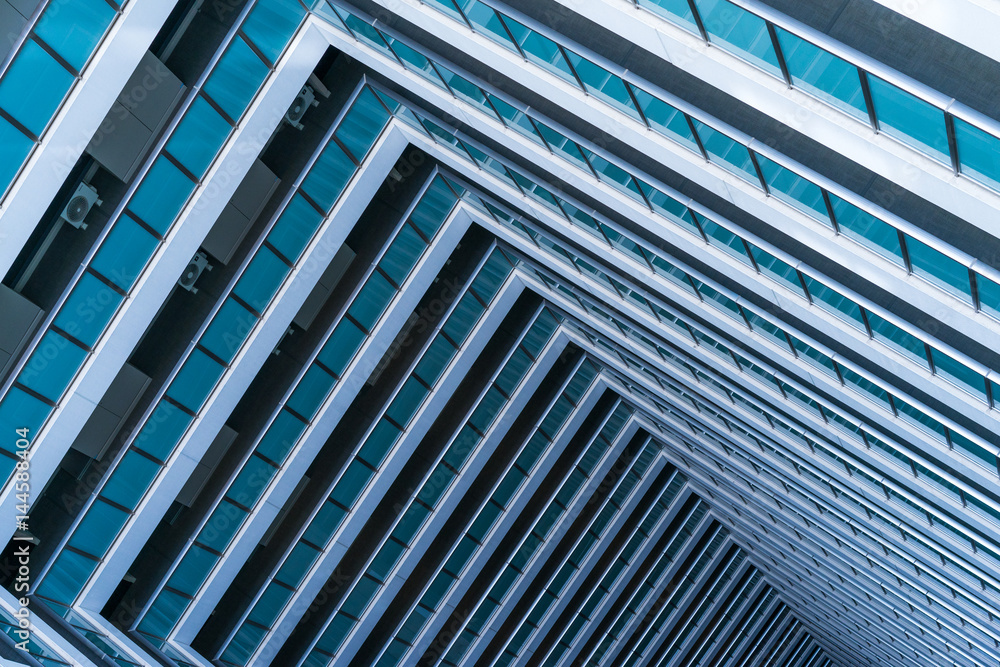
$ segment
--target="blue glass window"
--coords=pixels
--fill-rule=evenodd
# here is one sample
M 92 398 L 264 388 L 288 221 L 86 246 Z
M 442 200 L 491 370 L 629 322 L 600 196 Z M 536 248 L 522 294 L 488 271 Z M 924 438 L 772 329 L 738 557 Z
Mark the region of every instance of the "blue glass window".
M 489 114 L 495 116 L 493 108 L 487 100 L 485 94 L 477 85 L 443 65 L 437 63 L 436 68 L 455 96 Z
M 954 121 L 955 135 L 961 172 L 966 175 L 994 189 L 1000 189 L 1000 138 L 986 132 L 955 116 Z
M 963 265 L 924 243 L 906 235 L 905 240 L 911 265 L 913 272 L 948 292 L 972 305 L 971 287 L 968 268 Z
M 390 450 L 399 438 L 401 434 L 400 430 L 385 419 L 381 419 L 366 439 L 357 456 L 377 469 L 382 464 Z
M 129 450 L 117 465 L 113 474 L 101 491 L 101 496 L 130 509 L 134 510 L 139 501 L 161 468 L 158 464 L 135 451 Z
M 857 67 L 809 42 L 776 26 L 777 39 L 785 59 L 786 65 L 793 84 L 809 92 L 858 118 L 868 121 L 868 113 L 863 94 Z
M 323 347 L 317 359 L 335 373 L 341 376 L 367 337 L 365 332 L 361 330 L 353 323 L 343 318 L 333 332 L 327 342 Z
M 811 277 L 805 276 L 805 282 L 814 303 L 827 311 L 861 330 L 866 331 L 859 306 L 853 301 L 831 288 Z
M 924 342 L 876 314 L 868 311 L 868 319 L 874 339 L 887 345 L 899 353 L 917 362 L 925 368 L 929 367 Z
M 10 388 L 0 405 L 0 426 L 5 434 L 14 434 L 17 429 L 27 428 L 29 432 L 27 439 L 32 442 L 41 426 L 53 408 L 15 386 Z M 16 450 L 13 440 L 9 437 L 5 437 L 0 442 L 5 449 L 12 452 Z
M 94 346 L 121 302 L 123 297 L 90 273 L 84 273 L 63 305 L 54 321 L 55 325 L 89 347 Z
M 650 127 L 667 137 L 694 151 L 699 152 L 694 136 L 686 117 L 681 111 L 643 90 L 632 85 L 632 90 L 639 105 Z
M 814 183 L 760 154 L 756 153 L 759 166 L 769 189 L 770 194 L 829 226 L 830 222 L 827 210 L 820 187 Z
M 936 374 L 946 378 L 953 383 L 968 391 L 984 402 L 986 401 L 985 378 L 964 364 L 937 349 L 932 347 L 931 352 Z
M 410 222 L 428 239 L 433 238 L 440 227 L 450 212 L 456 201 L 455 196 L 442 179 L 436 178 L 421 197 L 419 202 L 410 213 Z
M 233 293 L 253 308 L 258 312 L 264 311 L 291 269 L 281 259 L 266 247 L 260 247 L 254 257 L 233 289 Z
M 229 501 L 224 499 L 211 515 L 198 535 L 198 542 L 217 551 L 223 552 L 236 532 L 242 524 L 247 515 L 246 511 L 241 509 Z
M 315 561 L 319 553 L 316 549 L 299 541 L 293 548 L 276 574 L 274 579 L 293 587 L 297 587 L 310 567 Z M 330 504 L 325 503 L 338 512 L 338 516 L 343 516 L 343 511 Z M 330 533 L 326 533 L 323 537 L 323 544 L 329 537 Z
M 269 68 L 253 51 L 243 38 L 237 35 L 204 84 L 203 89 L 231 119 L 238 121 L 261 85 L 269 74 Z
M 103 0 L 81 0 L 76 2 L 50 4 L 43 13 L 34 29 L 35 34 L 43 40 L 78 72 L 82 70 L 87 60 L 98 44 L 101 38 L 115 16 L 115 10 Z
M 275 621 L 294 591 L 280 586 L 271 586 L 266 589 L 254 606 L 248 617 L 249 620 L 269 628 Z
M 348 315 L 355 319 L 358 324 L 370 331 L 372 330 L 395 295 L 397 290 L 379 273 L 372 273 L 348 310 Z
M 639 6 L 647 9 L 693 32 L 698 33 L 698 28 L 689 4 L 687 0 L 638 0 Z
M 180 561 L 168 580 L 167 585 L 174 589 L 192 596 L 196 594 L 218 560 L 217 556 L 197 545 L 192 545 Z
M 87 352 L 56 332 L 50 330 L 42 338 L 16 380 L 26 387 L 33 390 L 52 401 L 57 402 L 85 360 Z
M 40 583 L 36 591 L 39 596 L 60 602 L 64 604 L 71 604 L 87 582 L 97 565 L 96 561 L 69 550 L 62 550 L 57 557 L 48 573 Z
M 567 50 L 567 57 L 584 85 L 587 92 L 637 120 L 641 119 L 623 80 L 590 60 L 572 51 Z
M 463 342 L 484 311 L 484 307 L 469 293 L 462 297 L 445 324 L 442 330 L 451 340 L 458 344 Z
M 41 135 L 74 82 L 74 76 L 46 52 L 38 43 L 30 39 L 24 43 L 18 54 L 10 64 L 0 83 L 0 106 L 37 137 Z
M 716 246 L 751 267 L 751 262 L 742 241 L 740 237 L 706 217 L 699 215 L 697 218 L 710 244 Z
M 342 149 L 335 142 L 330 142 L 310 170 L 302 185 L 302 190 L 325 211 L 329 211 L 340 195 L 344 188 L 353 176 L 356 170 L 356 166 Z
M 806 296 L 796 270 L 791 265 L 768 252 L 752 244 L 748 244 L 755 261 L 762 274 L 781 284 L 791 288 L 802 296 Z
M 558 45 L 554 41 L 535 31 L 508 16 L 502 16 L 515 40 L 520 46 L 528 60 L 546 69 L 574 85 L 578 85 L 575 78 Z
M 331 499 L 345 507 L 352 508 L 374 473 L 370 468 L 359 461 L 355 460 L 349 465 L 336 485 L 330 495 Z
M 223 373 L 225 368 L 198 349 L 194 349 L 169 386 L 166 395 L 193 412 L 197 413 Z
M 997 319 L 1000 319 L 1000 284 L 991 280 L 980 274 L 976 274 L 976 278 L 977 294 L 981 311 Z
M 0 117 L 0 195 L 5 190 L 24 161 L 34 144 L 33 141 L 4 119 Z
M 202 96 L 198 96 L 172 134 L 166 145 L 167 151 L 192 173 L 199 178 L 203 176 L 232 129 L 229 124 Z
M 335 135 L 351 153 L 359 163 L 362 162 L 389 118 L 389 113 L 370 89 L 365 87 L 357 96 L 349 111 L 342 120 Z
M 870 74 L 868 80 L 880 130 L 938 159 L 950 163 L 949 151 L 943 111 L 907 92 Z
M 903 265 L 902 253 L 898 234 L 896 228 L 867 212 L 831 193 L 829 196 L 834 215 L 841 233 L 898 264 Z
M 411 377 L 402 385 L 386 411 L 386 416 L 399 425 L 403 427 L 407 426 L 418 408 L 426 397 L 428 392 L 427 388 L 415 378 Z
M 763 19 L 726 0 L 695 0 L 695 4 L 700 14 L 710 41 L 764 69 L 776 75 L 781 76 L 774 48 Z
M 433 386 L 438 380 L 441 374 L 448 363 L 455 355 L 456 349 L 448 340 L 438 335 L 424 353 L 420 361 L 414 370 L 414 375 L 424 380 L 429 386 Z
M 127 292 L 135 282 L 160 242 L 156 238 L 127 215 L 122 215 L 103 242 L 91 263 L 91 268 Z
M 378 265 L 392 281 L 401 286 L 426 247 L 425 243 L 420 237 L 412 226 L 407 224 L 402 227 L 380 261 Z
M 129 514 L 98 499 L 91 506 L 84 517 L 75 529 L 71 538 L 68 542 L 69 546 L 95 556 L 102 557 L 129 517 Z
M 276 62 L 283 49 L 305 17 L 305 11 L 297 0 L 259 0 L 242 25 L 242 31 L 272 63 Z
M 156 160 L 129 202 L 128 207 L 131 212 L 162 236 L 166 234 L 194 188 L 194 183 L 179 169 L 166 158 L 160 155 Z
M 161 401 L 150 415 L 134 443 L 137 448 L 162 461 L 166 460 L 192 420 L 192 418 L 177 407 L 167 402 Z
M 306 426 L 301 420 L 283 409 L 277 415 L 257 445 L 256 452 L 279 464 L 283 462 L 288 453 L 297 441 Z
M 760 182 L 751 160 L 748 149 L 742 144 L 709 126 L 695 119 L 694 125 L 710 160 L 718 164 L 733 173 L 756 185 L 760 186 Z
M 308 369 L 285 404 L 298 414 L 309 420 L 313 418 L 320 404 L 327 397 L 336 380 L 328 373 L 313 363 Z
M 154 604 L 149 609 L 137 628 L 139 632 L 152 637 L 164 638 L 174 626 L 189 603 L 188 599 L 169 591 L 163 590 L 158 594 Z
M 396 55 L 402 62 L 406 68 L 419 74 L 432 83 L 444 89 L 445 87 L 430 60 L 420 53 L 411 48 L 399 40 L 390 39 L 389 42 L 392 49 Z
M 424 506 L 418 503 L 411 503 L 401 518 L 392 532 L 393 537 L 411 546 L 412 542 L 430 511 Z
M 227 363 L 231 362 L 258 320 L 251 312 L 231 298 L 227 298 L 199 341 L 201 345 Z
M 251 456 L 247 460 L 226 493 L 226 497 L 243 506 L 252 507 L 256 504 L 278 470 L 271 464 L 258 456 Z
M 474 29 L 488 36 L 506 48 L 516 52 L 516 48 L 512 44 L 499 16 L 492 8 L 477 0 L 463 0 L 461 9 Z
M 324 546 L 339 526 L 346 515 L 344 510 L 330 502 L 325 502 L 314 517 L 301 538 L 319 546 Z M 297 585 L 298 581 L 287 581 L 291 585 Z

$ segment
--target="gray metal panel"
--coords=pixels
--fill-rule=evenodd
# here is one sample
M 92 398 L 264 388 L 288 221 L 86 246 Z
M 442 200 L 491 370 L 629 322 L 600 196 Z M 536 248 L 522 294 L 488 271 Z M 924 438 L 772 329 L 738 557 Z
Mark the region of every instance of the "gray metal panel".
M 0 26 L 4 26 L 4 32 L 0 38 L 0 60 L 6 57 L 10 52 L 13 40 L 16 40 L 27 22 L 25 16 L 14 6 L 7 0 L 0 0 Z
M 190 507 L 199 494 L 218 464 L 237 436 L 237 432 L 228 426 L 224 424 L 220 431 L 207 450 L 177 496 L 175 501 Z
M 129 364 L 125 364 L 113 381 L 72 445 L 73 448 L 95 459 L 100 459 L 121 428 L 124 421 L 132 411 L 150 381 L 148 376 Z
M 39 307 L 4 285 L 0 285 L 0 311 L 3 317 L 3 325 L 0 329 L 0 379 L 5 376 L 12 360 L 16 360 L 27 341 L 38 325 L 44 313 Z

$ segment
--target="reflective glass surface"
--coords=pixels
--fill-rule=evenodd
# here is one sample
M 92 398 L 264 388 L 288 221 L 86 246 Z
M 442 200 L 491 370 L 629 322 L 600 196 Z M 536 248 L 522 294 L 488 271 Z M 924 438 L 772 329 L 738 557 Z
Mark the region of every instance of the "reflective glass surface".
M 880 130 L 942 161 L 949 161 L 949 152 L 943 111 L 907 92 L 873 75 L 867 75 Z
M 857 67 L 817 46 L 779 27 L 775 28 L 780 47 L 785 59 L 788 71 L 794 85 L 810 92 L 818 97 L 859 118 L 868 121 L 868 113 L 863 94 Z
M 149 232 L 127 215 L 122 215 L 103 242 L 89 266 L 125 291 L 130 290 L 160 242 Z
M 214 100 L 231 119 L 238 120 L 269 73 L 268 69 L 243 38 L 237 35 L 204 84 L 203 90 Z
M 43 132 L 74 81 L 74 76 L 64 68 L 36 42 L 29 39 L 22 47 L 0 81 L 0 107 L 8 113 L 37 137 Z

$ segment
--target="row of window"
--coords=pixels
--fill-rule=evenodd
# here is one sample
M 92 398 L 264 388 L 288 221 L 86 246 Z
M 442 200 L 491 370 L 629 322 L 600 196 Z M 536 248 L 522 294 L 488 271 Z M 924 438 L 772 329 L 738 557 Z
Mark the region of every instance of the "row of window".
M 601 541 L 620 540 L 622 535 L 605 535 L 613 520 L 621 513 L 621 509 L 638 487 L 661 448 L 649 438 L 644 449 L 634 462 L 630 471 L 620 479 L 614 491 L 583 534 L 574 545 L 570 556 L 553 574 L 548 582 L 535 578 L 526 594 L 535 596 L 535 603 L 503 648 L 501 660 L 507 664 L 517 663 L 517 657 L 523 655 L 529 642 L 538 630 L 557 609 L 560 598 L 571 589 L 575 579 L 582 576 L 581 571 L 586 559 Z M 652 531 L 656 528 L 666 509 L 685 482 L 676 476 L 664 488 L 657 502 L 646 508 L 635 508 L 635 512 L 647 511 L 640 524 L 621 548 L 608 570 L 612 584 L 625 573 L 647 541 Z M 463 639 L 460 635 L 453 650 L 460 648 Z M 456 667 L 459 663 L 447 663 Z
M 236 533 L 265 494 L 266 489 L 336 386 L 404 285 L 416 264 L 433 241 L 458 199 L 444 177 L 436 175 L 423 190 L 410 214 L 386 245 L 342 317 L 297 382 L 219 502 L 186 550 L 179 554 L 173 571 L 145 613 L 137 629 L 146 637 L 167 638 L 186 608 L 197 598 L 201 587 L 217 563 L 222 560 Z M 379 443 L 384 449 L 371 448 L 357 464 L 377 470 L 396 440 L 386 435 Z M 403 385 L 408 399 L 400 402 L 416 404 L 429 390 L 421 385 Z M 399 431 L 406 426 L 406 416 L 396 409 L 389 424 Z M 300 226 L 312 231 L 314 214 L 299 218 Z M 279 220 L 295 219 L 291 208 L 287 208 Z M 345 122 L 355 117 L 352 110 Z M 295 229 L 286 223 L 285 229 Z
M 479 110 L 545 146 L 579 168 L 625 193 L 676 227 L 717 248 L 869 337 L 883 344 L 925 370 L 937 375 L 988 405 L 995 406 L 992 396 L 996 383 L 948 353 L 938 349 L 808 273 L 793 267 L 797 262 L 792 258 L 783 259 L 730 229 L 732 223 L 720 224 L 704 213 L 637 178 L 438 63 L 423 56 L 344 10 L 340 14 L 358 39 L 400 58 L 405 67 L 414 68 L 414 59 L 421 58 L 424 65 L 415 69 Z M 770 193 L 824 220 L 826 224 L 981 310 L 1000 320 L 1000 285 L 973 271 L 927 244 L 894 227 L 840 197 L 802 179 L 789 170 L 712 129 L 713 135 L 699 142 L 732 158 L 734 146 L 740 146 L 747 155 L 743 166 L 750 165 L 752 153 L 766 175 L 763 187 Z M 630 234 L 618 231 L 587 213 L 432 121 L 422 117 L 423 127 L 438 141 L 547 208 L 648 269 L 697 294 L 702 282 L 674 266 L 666 257 Z M 714 289 L 730 312 L 740 316 L 734 303 Z M 694 121 L 690 127 L 701 127 L 704 135 L 708 126 Z M 407 59 L 397 55 L 406 48 Z M 794 193 L 802 200 L 787 199 Z
M 127 3 L 110 0 L 76 0 L 71 3 L 49 1 L 3 72 L 0 81 L 0 201 L 6 192 L 76 83 L 81 80 L 83 71 Z
M 456 631 L 450 638 L 442 636 L 441 651 L 447 664 L 458 664 L 472 647 L 474 640 L 480 636 L 504 605 L 506 599 L 521 577 L 541 551 L 547 540 L 555 534 L 557 525 L 568 507 L 572 504 L 589 477 L 579 470 L 580 465 L 589 466 L 593 470 L 615 446 L 632 414 L 632 409 L 619 401 L 603 424 L 600 430 L 580 452 L 576 459 L 574 472 L 579 471 L 577 475 L 570 474 L 563 480 L 550 503 L 541 511 L 524 538 L 520 540 L 516 550 L 499 574 L 495 575 L 487 593 L 476 606 L 461 629 Z M 460 636 L 465 638 L 459 643 L 455 643 Z M 472 637 L 473 641 L 464 641 Z
M 128 200 L 121 215 L 110 220 L 102 241 L 0 405 L 0 424 L 28 427 L 33 435 L 42 427 L 107 329 L 111 321 L 165 239 L 208 168 L 272 70 L 256 53 L 269 53 L 276 58 L 285 47 L 298 24 L 274 19 L 275 13 L 294 17 L 294 7 L 304 16 L 304 10 L 292 0 L 259 0 L 242 25 L 241 34 L 235 35 L 199 93 L 186 108 L 185 115 Z M 81 0 L 70 4 L 52 3 L 46 11 L 58 11 L 69 44 L 76 33 L 71 24 L 79 7 L 102 4 L 100 0 Z M 0 468 L 11 474 L 15 462 L 5 445 L 1 450 Z M 217 362 L 201 360 L 206 379 L 222 375 Z M 263 271 L 275 273 L 274 262 L 285 262 L 275 257 L 261 260 Z M 31 76 L 32 81 L 44 87 L 44 75 Z M 96 302 L 104 307 L 96 309 L 88 305 Z M 35 98 L 25 95 L 25 103 Z
M 388 458 L 388 454 L 402 438 L 406 428 L 441 379 L 513 269 L 512 264 L 499 248 L 494 248 L 464 292 L 444 319 L 442 327 L 426 347 L 410 375 L 358 449 L 347 470 L 337 481 L 296 542 L 281 560 L 257 600 L 219 652 L 218 659 L 226 665 L 241 667 L 247 665 L 289 603 L 294 592 L 326 549 L 352 509 L 352 498 L 357 498 Z M 407 386 L 429 388 L 423 396 L 406 391 Z
M 443 579 L 456 581 L 483 546 L 497 541 L 493 531 L 519 496 L 525 483 L 535 471 L 538 464 L 550 450 L 569 419 L 591 387 L 600 369 L 588 360 L 583 360 L 560 394 L 551 404 L 529 439 L 525 443 L 512 464 L 496 485 L 495 489 L 480 509 L 449 555 L 443 559 Z M 443 595 L 431 606 L 437 596 L 432 582 L 431 588 L 416 604 L 403 621 L 381 656 L 376 662 L 376 667 L 391 667 L 402 662 L 453 586 L 450 582 Z
M 523 334 L 514 350 L 480 396 L 469 416 L 406 505 L 400 510 L 394 527 L 370 561 L 365 573 L 355 581 L 334 614 L 328 619 L 305 660 L 306 665 L 332 664 L 335 655 L 393 572 L 455 481 L 469 462 L 473 460 L 478 447 L 487 438 L 493 424 L 542 353 L 558 326 L 559 320 L 549 311 L 543 308 L 539 311 L 531 325 Z M 440 599 L 451 584 L 447 580 L 439 581 L 429 594 Z M 344 476 L 352 474 L 349 468 Z
M 320 209 L 303 216 L 300 208 L 283 211 L 233 288 L 141 427 L 70 535 L 54 563 L 38 584 L 37 594 L 62 605 L 71 605 L 159 474 L 225 372 L 230 362 L 294 267 L 294 263 L 358 167 L 358 161 L 333 140 L 324 149 L 299 190 L 312 201 L 321 201 Z M 341 124 L 341 130 L 349 125 L 355 135 L 370 147 L 389 119 L 388 112 L 371 92 L 361 89 Z M 281 255 L 271 248 L 290 247 L 282 241 L 291 238 L 290 229 L 300 229 L 292 258 Z M 216 342 L 235 340 L 225 358 L 218 356 Z M 228 514 L 219 519 L 229 528 L 239 517 Z M 244 316 L 234 315 L 235 306 L 243 309 Z M 334 171 L 339 175 L 334 180 L 327 177 Z M 366 149 L 357 158 L 365 157 Z

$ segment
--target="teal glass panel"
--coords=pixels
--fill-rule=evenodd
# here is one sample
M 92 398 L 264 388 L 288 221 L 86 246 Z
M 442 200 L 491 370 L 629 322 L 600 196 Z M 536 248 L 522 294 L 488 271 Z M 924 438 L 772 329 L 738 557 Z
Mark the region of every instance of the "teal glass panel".
M 523 349 L 517 348 L 508 359 L 503 368 L 503 369 L 494 382 L 497 387 L 506 394 L 510 396 L 526 374 L 532 363 L 531 359 Z
M 374 143 L 379 134 L 389 119 L 389 114 L 376 95 L 366 86 L 357 96 L 349 111 L 342 120 L 334 134 L 355 158 L 358 163 L 362 162 Z
M 318 365 L 312 364 L 299 382 L 286 403 L 287 407 L 308 420 L 312 420 L 321 403 L 327 396 L 335 383 L 335 379 Z
M 101 496 L 124 507 L 134 510 L 136 506 L 160 470 L 160 465 L 134 450 L 129 450 L 116 466 L 114 473 L 102 489 Z
M 744 246 L 741 238 L 732 232 L 706 217 L 699 215 L 697 218 L 710 244 L 719 248 L 747 265 L 752 266 L 751 260 Z
M 462 21 L 462 16 L 452 1 L 453 0 L 429 0 L 428 4 L 433 7 L 446 13 L 458 21 Z
M 231 131 L 231 126 L 202 96 L 198 96 L 186 113 L 183 119 L 175 129 L 166 145 L 166 150 L 194 175 L 199 178 L 203 176 Z
M 227 363 L 230 363 L 257 322 L 256 316 L 232 298 L 227 298 L 207 329 L 203 334 L 200 340 L 201 345 Z
M 421 489 L 417 497 L 423 502 L 432 507 L 434 507 L 450 486 L 455 474 L 446 467 L 443 463 L 439 463 L 427 481 Z
M 902 400 L 898 396 L 894 396 L 894 403 L 900 418 L 920 428 L 937 437 L 939 440 L 944 441 L 946 437 L 943 425 L 938 421 L 919 409 Z
M 515 48 L 508 35 L 497 12 L 490 7 L 478 0 L 463 0 L 461 8 L 474 30 L 484 34 L 503 46 L 516 52 Z
M 819 220 L 828 226 L 831 224 L 822 192 L 819 186 L 757 152 L 756 156 L 762 173 L 769 189 L 770 194 L 812 217 Z
M 317 357 L 318 360 L 339 376 L 343 373 L 367 337 L 366 333 L 358 328 L 355 324 L 343 318 L 335 329 Z
M 797 272 L 791 265 L 768 252 L 752 244 L 748 244 L 752 255 L 761 273 L 775 281 L 792 289 L 800 295 L 806 296 Z
M 226 369 L 199 349 L 194 349 L 171 383 L 167 390 L 166 395 L 193 412 L 197 413 Z
M 637 120 L 641 119 L 623 80 L 590 60 L 568 49 L 566 53 L 571 64 L 584 85 L 587 92 Z
M 320 547 L 325 546 L 334 532 L 340 525 L 347 512 L 330 502 L 325 502 L 311 521 L 309 526 L 303 534 L 302 538 Z M 291 585 L 297 585 L 298 581 L 285 581 Z M 298 544 L 295 549 L 299 549 Z
M 17 451 L 15 443 L 16 438 L 10 437 L 19 429 L 28 428 L 28 441 L 33 441 L 52 408 L 33 396 L 12 385 L 0 405 L 0 428 L 5 437 L 0 440 L 0 446 L 11 452 Z
M 698 29 L 690 6 L 687 0 L 638 0 L 638 5 L 651 11 L 693 32 L 698 33 Z
M 399 40 L 390 39 L 389 42 L 392 49 L 396 55 L 406 68 L 419 74 L 432 83 L 444 89 L 445 87 L 430 60 L 420 53 L 411 48 Z
M 1000 138 L 976 127 L 959 118 L 954 117 L 955 136 L 961 173 L 970 177 L 994 189 L 1000 189 Z
M 899 353 L 917 362 L 925 368 L 929 367 L 925 346 L 921 340 L 874 313 L 868 311 L 868 319 L 874 339 L 889 346 Z
M 248 513 L 224 499 L 210 516 L 198 535 L 199 543 L 222 553 L 231 541 L 233 536 L 242 524 Z
M 91 348 L 95 345 L 123 299 L 121 295 L 90 273 L 84 273 L 60 309 L 53 324 Z
M 441 331 L 458 345 L 463 343 L 485 309 L 480 302 L 471 295 L 467 293 L 459 302 L 449 317 Z
M 174 627 L 190 601 L 182 596 L 163 590 L 157 597 L 154 604 L 148 610 L 137 628 L 140 633 L 152 637 L 165 638 Z
M 869 73 L 868 80 L 877 117 L 879 130 L 939 160 L 951 163 L 943 111 L 907 92 Z
M 381 274 L 377 273 L 372 273 L 354 300 L 347 312 L 359 325 L 371 331 L 396 294 L 396 288 L 387 281 Z
M 277 618 L 290 598 L 294 591 L 280 586 L 269 586 L 257 601 L 248 617 L 248 620 L 267 627 L 271 626 Z
M 454 194 L 443 180 L 436 177 L 421 197 L 418 203 L 410 213 L 409 220 L 426 238 L 432 239 L 450 212 L 457 200 Z
M 902 252 L 896 228 L 869 213 L 831 193 L 829 197 L 834 214 L 840 233 L 852 239 L 901 266 L 903 266 Z
M 426 247 L 426 243 L 422 240 L 413 227 L 407 224 L 402 227 L 383 256 L 378 265 L 392 281 L 401 286 Z
M 0 82 L 0 107 L 37 137 L 41 135 L 74 82 L 74 76 L 64 68 L 35 41 L 28 39 L 9 66 Z
M 115 10 L 103 0 L 81 0 L 70 3 L 49 3 L 34 29 L 34 33 L 39 37 L 74 68 L 77 72 L 81 71 L 115 16 Z
M 289 452 L 305 429 L 305 424 L 299 419 L 283 409 L 277 415 L 262 437 L 255 449 L 257 453 L 277 463 L 282 463 Z
M 522 111 L 501 99 L 492 95 L 488 95 L 488 98 L 498 114 L 506 125 L 540 145 L 544 144 L 532 120 Z M 473 156 L 475 159 L 482 160 L 477 150 Z
M 399 560 L 406 550 L 406 547 L 395 540 L 388 539 L 379 550 L 365 573 L 383 583 L 384 583 L 392 569 Z
M 237 34 L 203 86 L 203 90 L 231 119 L 238 121 L 270 71 L 267 66 L 253 51 L 243 38 Z
M 79 594 L 98 564 L 98 562 L 77 553 L 67 550 L 62 550 L 59 554 L 45 577 L 39 584 L 35 592 L 39 596 L 68 605 L 72 603 Z
M 413 540 L 423 523 L 429 513 L 428 508 L 418 503 L 411 503 L 401 518 L 392 532 L 392 536 L 411 546 Z
M 238 475 L 231 484 L 226 494 L 227 498 L 246 507 L 254 507 L 278 470 L 274 466 L 258 456 L 251 456 L 244 464 Z
M 488 502 L 483 508 L 468 530 L 468 535 L 481 543 L 485 540 L 488 533 L 503 511 L 501 507 L 495 503 Z M 522 477 L 519 472 L 517 476 Z
M 414 370 L 414 374 L 422 379 L 430 386 L 434 386 L 440 377 L 448 363 L 455 355 L 456 349 L 447 339 L 441 336 L 436 336 L 434 340 L 424 353 L 420 361 Z
M 4 119 L 0 117 L 0 195 L 4 192 L 27 157 L 34 144 L 32 140 Z
M 177 566 L 167 581 L 167 586 L 194 597 L 218 560 L 218 556 L 195 544 L 190 547 Z
M 258 312 L 262 313 L 267 307 L 273 297 L 285 279 L 291 269 L 278 256 L 266 247 L 260 247 L 233 289 L 233 293 Z
M 667 137 L 694 151 L 698 151 L 694 136 L 686 117 L 681 111 L 643 90 L 632 85 L 633 93 L 650 127 Z
M 165 462 L 193 419 L 176 406 L 161 400 L 153 411 L 134 442 L 134 446 L 161 461 Z
M 526 26 L 508 16 L 503 16 L 504 21 L 527 59 L 553 73 L 574 85 L 578 85 L 576 80 L 559 46 L 552 40 L 538 32 L 530 29 Z
M 360 618 L 381 587 L 379 583 L 369 576 L 362 576 L 356 584 L 353 590 L 347 597 L 341 607 L 341 613 L 345 613 L 354 618 Z
M 127 292 L 136 281 L 159 244 L 157 239 L 127 215 L 123 215 L 113 227 L 90 264 L 91 268 Z
M 905 234 L 905 241 L 913 273 L 922 277 L 946 291 L 958 297 L 967 303 L 972 304 L 971 288 L 968 268 L 926 244 Z
M 1000 319 L 1000 284 L 977 273 L 976 280 L 977 293 L 980 310 L 985 313 L 996 319 Z
M 427 388 L 415 378 L 411 377 L 402 385 L 386 411 L 386 416 L 397 424 L 405 428 L 409 423 L 418 408 L 428 394 Z
M 945 353 L 935 348 L 931 347 L 932 360 L 935 368 L 935 373 L 944 377 L 953 383 L 971 393 L 983 402 L 987 401 L 985 379 L 982 375 Z
M 512 269 L 510 262 L 499 251 L 494 251 L 481 268 L 470 288 L 485 303 L 489 303 L 497 293 Z
M 589 165 L 580 146 L 574 141 L 540 121 L 536 120 L 535 125 L 538 131 L 545 141 L 555 154 L 569 161 L 581 169 L 588 170 L 590 169 Z
M 315 651 L 320 650 L 328 652 L 318 656 L 313 660 L 307 660 L 303 662 L 303 667 L 319 667 L 330 664 L 330 660 L 327 654 L 332 654 L 338 651 L 344 639 L 354 626 L 355 621 L 339 613 L 334 616 L 330 624 L 317 641 L 313 654 L 315 657 Z
M 848 113 L 867 122 L 868 115 L 857 67 L 802 38 L 776 26 L 777 39 L 785 59 L 786 65 L 794 86 L 801 88 Z
M 18 376 L 17 381 L 52 401 L 57 402 L 82 365 L 88 353 L 56 332 L 50 330 L 42 338 Z
M 193 190 L 195 185 L 185 174 L 162 155 L 157 158 L 128 203 L 128 209 L 137 217 L 162 236 L 166 234 Z
M 760 182 L 752 163 L 748 149 L 742 144 L 709 126 L 695 119 L 694 126 L 711 161 L 716 163 L 731 172 L 755 185 L 760 186 Z
M 480 400 L 479 404 L 470 417 L 468 423 L 482 433 L 486 432 L 492 424 L 497 415 L 506 403 L 507 400 L 495 386 L 490 388 Z
M 861 330 L 866 332 L 860 308 L 855 302 L 810 276 L 804 276 L 805 283 L 814 304 Z
M 87 511 L 85 516 L 77 526 L 68 542 L 68 546 L 98 557 L 103 557 L 106 553 L 108 548 L 128 519 L 130 515 L 126 512 L 97 499 Z M 119 474 L 117 470 L 112 474 Z
M 695 0 L 695 5 L 700 14 L 707 33 L 711 42 L 778 76 L 781 75 L 775 51 L 763 19 L 756 15 L 726 0 Z
M 316 549 L 300 541 L 292 549 L 279 569 L 274 578 L 278 581 L 293 587 L 297 587 L 320 554 Z M 329 539 L 331 533 L 323 534 L 323 544 Z M 341 513 L 337 516 L 343 516 L 343 510 L 336 509 Z
M 370 468 L 359 461 L 354 460 L 347 468 L 340 479 L 336 484 L 329 498 L 347 508 L 352 508 L 364 490 L 374 473 Z
M 988 467 L 991 471 L 996 470 L 997 464 L 997 454 L 988 450 L 962 435 L 953 430 L 949 430 L 949 439 L 955 450 L 966 456 Z M 996 510 L 991 511 L 996 517 Z
M 242 24 L 242 31 L 258 49 L 274 64 L 279 56 L 304 18 L 306 12 L 297 0 L 259 0 Z
M 400 430 L 385 419 L 381 419 L 366 439 L 357 456 L 373 467 L 379 468 L 384 461 L 388 453 L 399 438 L 401 434 Z
M 473 106 L 494 116 L 496 115 L 493 108 L 487 100 L 483 90 L 477 85 L 448 68 L 438 63 L 436 66 L 440 75 L 448 85 L 454 95 Z
M 330 142 L 323 151 L 309 172 L 302 185 L 302 190 L 325 211 L 330 210 L 356 171 L 356 167 L 354 163 L 343 150 L 335 142 Z

